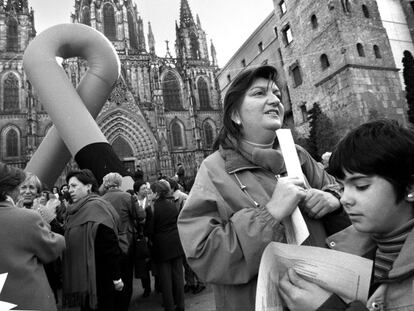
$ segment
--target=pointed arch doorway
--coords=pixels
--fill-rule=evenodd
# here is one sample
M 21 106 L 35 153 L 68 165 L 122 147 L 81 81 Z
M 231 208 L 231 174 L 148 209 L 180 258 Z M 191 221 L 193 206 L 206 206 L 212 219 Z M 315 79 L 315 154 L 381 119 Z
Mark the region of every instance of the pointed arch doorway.
M 132 147 L 130 145 L 122 136 L 118 136 L 113 142 L 112 145 L 114 151 L 123 163 L 128 172 L 133 173 L 135 168 L 135 159 Z

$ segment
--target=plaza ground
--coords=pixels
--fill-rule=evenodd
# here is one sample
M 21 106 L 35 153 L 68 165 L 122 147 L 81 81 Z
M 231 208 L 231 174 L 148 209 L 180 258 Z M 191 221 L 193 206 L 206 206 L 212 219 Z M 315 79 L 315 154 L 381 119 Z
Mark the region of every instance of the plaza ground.
M 162 302 L 162 298 L 161 294 L 156 292 L 152 291 L 150 296 L 146 298 L 142 298 L 143 290 L 140 280 L 134 279 L 134 290 L 129 309 L 131 311 L 163 311 Z M 207 286 L 207 288 L 201 292 L 195 295 L 191 293 L 185 293 L 185 311 L 215 311 L 214 296 L 211 286 Z M 152 281 L 152 289 L 154 288 Z

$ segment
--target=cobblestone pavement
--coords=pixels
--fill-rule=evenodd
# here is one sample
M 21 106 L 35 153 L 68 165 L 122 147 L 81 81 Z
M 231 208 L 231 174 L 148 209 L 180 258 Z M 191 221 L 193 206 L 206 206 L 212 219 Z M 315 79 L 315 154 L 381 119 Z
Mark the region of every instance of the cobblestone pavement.
M 141 284 L 139 280 L 134 279 L 134 287 L 133 296 L 131 300 L 129 311 L 163 311 L 162 305 L 162 299 L 161 294 L 157 293 L 153 291 L 149 297 L 145 298 L 142 297 L 143 290 Z M 185 311 L 215 311 L 214 296 L 213 292 L 210 286 L 207 286 L 207 288 L 198 294 L 186 293 L 185 296 Z M 153 289 L 153 283 L 152 286 Z

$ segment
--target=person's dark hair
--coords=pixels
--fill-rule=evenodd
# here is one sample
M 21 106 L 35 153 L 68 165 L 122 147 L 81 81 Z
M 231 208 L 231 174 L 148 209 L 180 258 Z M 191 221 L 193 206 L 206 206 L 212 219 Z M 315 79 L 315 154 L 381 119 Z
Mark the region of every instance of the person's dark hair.
M 61 184 L 60 191 L 62 193 L 63 186 L 64 188 L 65 186 L 69 188 L 68 184 L 63 184 L 62 186 Z
M 98 184 L 96 179 L 94 175 L 91 170 L 87 169 L 84 169 L 80 170 L 74 170 L 69 172 L 66 177 L 66 182 L 69 183 L 70 178 L 75 177 L 82 183 L 85 185 L 87 184 L 91 184 L 92 185 L 91 190 L 92 192 L 97 193 L 98 189 Z
M 367 175 L 377 175 L 383 178 L 392 184 L 396 194 L 397 202 L 402 200 L 406 194 L 408 186 L 413 183 L 414 165 L 414 130 L 406 128 L 400 125 L 394 120 L 375 120 L 361 125 L 347 134 L 338 144 L 335 149 L 330 158 L 328 172 L 339 179 L 345 178 L 345 171 L 351 173 L 359 173 Z
M 135 181 L 137 181 L 142 179 L 143 181 L 144 177 L 144 173 L 140 167 L 138 165 L 133 175 L 134 182 Z
M 51 192 L 47 190 L 45 190 L 40 193 L 43 194 L 43 192 L 46 196 L 46 198 L 47 202 L 50 198 L 50 196 Z
M 157 181 L 153 183 L 152 183 L 150 187 L 153 192 L 159 195 L 159 199 L 164 199 L 168 197 L 170 192 L 170 190 L 167 184 L 168 184 L 167 182 L 163 181 Z
M 222 126 L 218 135 L 213 145 L 213 149 L 217 150 L 220 145 L 225 145 L 225 140 L 229 135 L 238 140 L 241 135 L 241 127 L 235 123 L 231 118 L 234 112 L 238 110 L 245 96 L 246 92 L 257 78 L 264 78 L 276 82 L 277 74 L 277 70 L 272 66 L 265 65 L 263 66 L 247 69 L 242 72 L 238 75 L 236 77 L 230 85 L 225 95 L 223 102 L 223 115 Z
M 14 167 L 10 167 L 3 163 L 0 163 L 0 201 L 5 201 L 8 195 L 12 192 L 25 180 L 26 176 L 23 170 Z
M 70 196 L 69 192 L 66 192 L 62 193 L 59 197 L 59 199 L 62 203 L 63 201 L 64 200 L 65 200 L 70 203 L 72 202 L 71 196 Z
M 178 189 L 179 189 L 179 185 L 178 185 L 177 181 L 176 181 L 172 178 L 168 178 L 165 180 L 169 183 L 172 190 L 175 191 Z
M 134 182 L 133 189 L 136 192 L 134 193 L 138 193 L 142 185 L 146 184 L 147 183 L 143 180 L 138 180 Z

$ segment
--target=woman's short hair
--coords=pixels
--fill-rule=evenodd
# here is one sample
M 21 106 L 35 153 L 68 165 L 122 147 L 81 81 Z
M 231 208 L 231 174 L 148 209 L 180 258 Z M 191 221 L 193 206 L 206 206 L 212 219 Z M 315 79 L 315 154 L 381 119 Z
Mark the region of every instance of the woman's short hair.
M 79 170 L 73 170 L 69 172 L 68 173 L 66 177 L 66 183 L 69 183 L 69 181 L 72 177 L 76 177 L 83 185 L 91 184 L 91 191 L 96 193 L 98 190 L 98 184 L 96 179 L 94 175 L 91 170 L 87 169 L 83 169 Z
M 241 127 L 235 123 L 232 119 L 233 114 L 238 110 L 243 100 L 246 93 L 249 88 L 257 78 L 263 78 L 268 79 L 276 83 L 277 71 L 273 66 L 264 65 L 266 66 L 253 67 L 245 70 L 235 77 L 233 81 L 230 85 L 225 95 L 223 102 L 223 114 L 222 127 L 213 147 L 214 149 L 218 149 L 218 145 L 224 144 L 226 137 L 230 135 L 237 139 L 241 137 Z
M 31 183 L 36 187 L 37 191 L 37 192 L 39 195 L 43 188 L 43 187 L 42 183 L 38 177 L 34 174 L 30 172 L 26 172 L 26 177 L 24 181 L 23 180 L 23 184 L 30 183 Z
M 119 173 L 115 172 L 110 172 L 112 173 L 109 173 L 103 177 L 103 185 L 105 188 L 109 188 L 114 187 L 119 188 L 122 184 L 122 177 Z
M 170 188 L 168 182 L 164 180 L 160 180 L 151 184 L 150 188 L 154 193 L 158 194 L 159 198 L 163 199 L 169 196 L 170 190 Z
M 13 167 L 8 166 L 4 163 L 0 163 L 0 201 L 6 200 L 7 196 L 12 192 L 24 181 L 26 176 L 23 170 Z
M 330 158 L 328 172 L 337 178 L 342 179 L 345 177 L 345 172 L 380 176 L 392 184 L 396 194 L 397 202 L 402 200 L 405 196 L 407 191 L 407 187 L 413 183 L 414 167 L 414 130 L 399 125 L 397 121 L 393 120 L 376 120 L 361 125 L 350 132 L 338 143 Z

